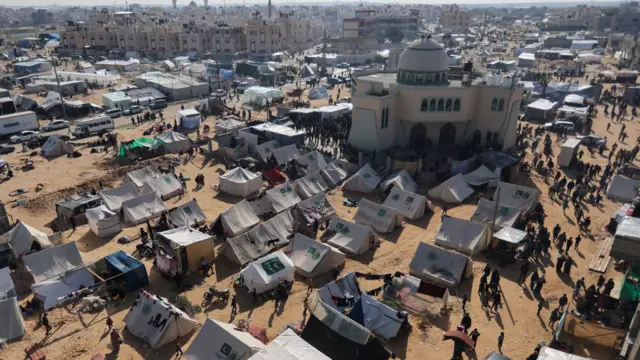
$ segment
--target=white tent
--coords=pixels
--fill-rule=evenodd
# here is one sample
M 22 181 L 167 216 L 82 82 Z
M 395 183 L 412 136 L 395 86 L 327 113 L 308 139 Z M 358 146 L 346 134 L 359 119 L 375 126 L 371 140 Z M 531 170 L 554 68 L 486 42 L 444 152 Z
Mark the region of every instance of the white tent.
M 135 225 L 160 216 L 166 209 L 166 208 L 160 197 L 154 192 L 150 192 L 126 201 L 122 202 L 123 216 L 124 223 Z
M 4 299 L 18 296 L 16 291 L 15 286 L 11 277 L 11 271 L 9 267 L 5 267 L 0 270 L 0 300 Z
M 221 222 L 223 232 L 225 236 L 232 237 L 238 236 L 260 223 L 260 219 L 256 215 L 252 208 L 246 200 L 242 200 L 219 215 L 217 220 L 213 223 Z
M 252 172 L 240 167 L 237 167 L 218 177 L 220 178 L 219 191 L 227 193 L 236 196 L 243 197 L 260 192 L 263 183 L 261 174 Z
M 500 174 L 492 171 L 484 165 L 482 165 L 473 171 L 464 175 L 463 176 L 465 181 L 471 186 L 482 186 L 486 184 L 489 187 L 496 187 L 500 178 Z
M 142 188 L 147 181 L 154 179 L 161 176 L 161 173 L 157 167 L 152 165 L 136 170 L 127 173 L 125 177 L 125 182 L 133 182 L 137 188 Z
M 145 194 L 151 192 L 156 193 L 162 200 L 166 200 L 176 196 L 180 193 L 182 186 L 182 182 L 172 173 L 167 173 L 169 174 L 164 174 L 154 179 L 147 180 L 140 193 Z
M 249 358 L 251 360 L 329 360 L 331 359 L 312 346 L 295 333 L 292 329 L 287 329 L 270 342 L 268 346 Z
M 323 193 L 328 190 L 328 186 L 322 177 L 319 171 L 315 171 L 295 181 L 294 185 L 298 194 L 299 194 L 301 198 L 306 199 L 321 193 Z
M 285 255 L 281 250 L 273 253 L 256 260 L 250 264 L 241 271 L 245 284 L 251 293 L 255 288 L 257 294 L 261 294 L 277 287 L 279 283 L 286 280 L 289 281 L 294 281 L 295 268 L 293 263 L 290 258 Z
M 156 349 L 174 341 L 192 332 L 197 327 L 197 322 L 189 317 L 187 314 L 170 304 L 167 300 L 141 290 L 136 301 L 124 318 L 124 322 L 128 331 L 135 336 L 143 340 L 150 345 L 151 348 Z
M 560 152 L 557 158 L 557 163 L 559 167 L 568 167 L 570 164 L 573 158 L 578 152 L 581 140 L 576 138 L 566 140 L 561 147 Z
M 19 338 L 25 335 L 26 331 L 21 312 L 15 297 L 12 297 L 4 300 L 0 300 L 0 343 L 5 343 L 11 340 Z
M 496 201 L 498 196 L 498 191 L 500 191 L 498 200 L 500 204 L 518 208 L 524 212 L 534 207 L 538 204 L 540 197 L 540 191 L 537 189 L 527 187 L 509 183 L 499 182 L 496 191 L 493 196 L 493 200 Z
M 318 86 L 320 87 L 316 87 L 309 89 L 308 93 L 308 97 L 311 101 L 312 100 L 330 97 L 329 96 L 326 86 Z
M 402 189 L 394 186 L 383 204 L 386 207 L 397 210 L 400 213 L 405 217 L 414 220 L 424 216 L 427 201 L 426 197 Z
M 122 207 L 122 203 L 129 200 L 133 199 L 139 195 L 137 188 L 133 182 L 125 182 L 120 186 L 116 188 L 109 189 L 105 189 L 101 190 L 99 194 L 103 201 L 104 205 L 106 205 L 108 209 L 115 212 L 119 212 Z
M 181 133 L 173 131 L 168 132 L 164 133 L 157 136 L 156 139 L 162 143 L 166 153 L 178 153 L 181 151 L 187 151 L 191 145 L 191 140 L 185 135 Z
M 86 214 L 87 219 L 90 230 L 101 238 L 104 238 L 112 236 L 120 232 L 121 228 L 120 220 L 117 214 L 111 211 L 106 206 L 102 205 L 91 209 L 87 209 Z
M 325 167 L 327 163 L 322 155 L 317 151 L 312 151 L 301 156 L 295 159 L 296 163 L 296 168 L 298 169 L 298 173 L 302 175 L 306 175 L 317 171 Z
M 589 360 L 591 359 L 571 354 L 545 346 L 541 348 L 537 360 Z
M 95 281 L 92 274 L 85 267 L 82 267 L 60 274 L 55 277 L 32 285 L 32 289 L 36 297 L 43 302 L 45 311 L 57 306 L 60 304 L 58 299 L 65 299 L 72 293 L 83 287 L 91 287 L 95 285 Z
M 295 145 L 291 144 L 286 146 L 280 147 L 273 150 L 273 155 L 276 160 L 277 164 L 281 166 L 290 162 L 300 157 L 301 156 L 299 151 Z
M 445 250 L 421 241 L 409 265 L 410 274 L 419 278 L 435 284 L 447 287 L 452 287 L 456 285 L 463 279 L 472 275 L 472 264 L 470 259 L 463 255 L 453 252 Z
M 74 151 L 73 147 L 68 143 L 56 136 L 50 136 L 45 143 L 41 146 L 41 152 L 44 157 L 52 157 L 59 156 L 71 153 Z
M 348 317 L 370 330 L 376 335 L 384 340 L 388 340 L 396 336 L 404 321 L 404 317 L 397 317 L 398 311 L 373 298 L 365 293 L 363 293 L 350 312 Z
M 304 277 L 314 277 L 329 272 L 334 267 L 339 267 L 343 265 L 345 261 L 345 255 L 338 250 L 330 246 L 314 240 L 297 232 L 294 237 L 291 243 L 291 251 L 288 256 L 294 264 L 296 273 Z
M 404 169 L 400 171 L 391 175 L 384 180 L 380 185 L 383 190 L 387 190 L 390 186 L 394 186 L 406 191 L 414 193 L 416 192 L 418 187 L 416 182 L 412 178 L 410 174 Z
M 235 131 L 237 135 L 237 130 L 247 127 L 245 123 L 235 119 L 231 117 L 223 119 L 218 120 L 215 127 L 216 135 L 219 135 Z
M 267 163 L 270 159 L 275 149 L 279 148 L 279 145 L 277 141 L 273 140 L 271 140 L 256 146 L 256 151 L 258 159 L 259 160 L 265 163 Z
M 640 259 L 640 255 L 638 251 L 638 244 L 640 244 L 640 218 L 625 216 L 617 226 L 612 247 L 611 245 L 610 255 L 616 259 L 625 260 L 629 262 L 636 262 Z
M 402 215 L 394 209 L 389 208 L 383 205 L 375 203 L 364 198 L 363 197 L 353 218 L 356 223 L 368 226 L 380 233 L 387 233 L 393 231 L 398 226 L 402 225 Z
M 435 244 L 447 248 L 453 249 L 468 256 L 471 256 L 488 247 L 488 241 L 487 230 L 484 225 L 466 220 L 448 216 L 442 217 L 442 223 L 438 232 L 435 237 Z
M 331 221 L 327 229 L 336 233 L 326 242 L 329 244 L 347 254 L 355 256 L 364 254 L 367 251 L 374 246 L 376 239 L 374 232 L 370 227 L 350 222 L 335 216 Z
M 521 212 L 519 208 L 500 204 L 498 207 L 496 213 L 496 203 L 485 199 L 481 198 L 477 205 L 475 210 L 470 219 L 472 221 L 486 226 L 490 226 L 494 220 L 494 213 L 495 215 L 495 223 L 496 229 L 500 229 L 502 227 L 512 227 L 519 217 Z
M 312 224 L 316 219 L 320 225 L 321 224 L 331 219 L 337 213 L 326 197 L 324 193 L 321 193 L 308 199 L 297 203 L 296 206 L 296 210 L 300 216 L 301 222 L 303 224 Z
M 454 203 L 458 204 L 463 202 L 467 198 L 475 192 L 466 182 L 462 174 L 457 174 L 434 188 L 428 190 L 428 195 L 432 197 L 443 201 L 447 203 Z
M 197 224 L 203 223 L 207 218 L 195 199 L 194 199 L 173 209 L 169 210 L 168 215 L 168 221 L 175 226 L 179 227 L 188 226 L 193 226 Z
M 185 352 L 182 358 L 186 360 L 232 359 L 243 360 L 249 359 L 253 355 L 265 348 L 264 344 L 247 332 L 236 330 L 235 325 L 221 322 L 207 318 L 204 324 L 198 334 Z
M 34 243 L 38 243 L 43 248 L 47 248 L 52 246 L 51 242 L 46 234 L 22 222 L 19 222 L 10 230 L 7 233 L 0 235 L 0 244 L 7 244 L 12 247 L 12 251 L 16 257 L 29 253 Z
M 378 174 L 374 171 L 367 162 L 360 170 L 350 177 L 344 182 L 343 189 L 357 192 L 366 193 L 370 193 L 374 191 L 380 183 L 381 179 Z
M 244 102 L 250 104 L 261 105 L 265 105 L 267 101 L 271 102 L 273 98 L 278 98 L 282 97 L 282 90 L 275 88 L 270 88 L 259 86 L 253 86 L 246 89 L 244 93 Z
M 291 208 L 301 201 L 300 197 L 298 195 L 294 190 L 290 182 L 288 181 L 272 189 L 266 191 L 266 196 L 270 203 L 273 210 L 278 213 Z
M 610 183 L 607 188 L 607 197 L 616 201 L 625 202 L 632 202 L 638 192 L 640 188 L 640 180 L 636 180 L 617 174 L 613 176 L 613 177 Z
M 335 160 L 320 170 L 320 173 L 326 182 L 328 186 L 334 188 L 340 185 L 344 180 L 348 178 L 349 174 L 347 169 L 348 163 L 343 160 Z
M 493 237 L 500 240 L 513 244 L 518 244 L 522 242 L 526 238 L 527 234 L 526 232 L 521 230 L 510 227 L 504 227 L 494 234 Z
M 83 261 L 75 242 L 70 243 L 48 248 L 28 255 L 23 258 L 25 269 L 31 273 L 36 282 L 41 282 L 82 266 Z

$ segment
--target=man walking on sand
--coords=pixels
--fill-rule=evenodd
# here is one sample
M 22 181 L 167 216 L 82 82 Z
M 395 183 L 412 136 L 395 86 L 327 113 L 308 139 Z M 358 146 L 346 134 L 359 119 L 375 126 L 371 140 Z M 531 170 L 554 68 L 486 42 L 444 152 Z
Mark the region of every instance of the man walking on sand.
M 498 338 L 498 348 L 500 353 L 502 353 L 502 347 L 504 339 L 504 332 L 501 332 Z

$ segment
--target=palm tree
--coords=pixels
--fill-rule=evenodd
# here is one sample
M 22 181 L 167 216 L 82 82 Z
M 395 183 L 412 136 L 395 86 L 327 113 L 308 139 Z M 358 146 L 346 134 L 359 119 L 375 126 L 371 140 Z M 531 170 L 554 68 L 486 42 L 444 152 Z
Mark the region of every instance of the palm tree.
M 539 77 L 539 83 L 542 87 L 542 93 L 541 97 L 544 98 L 545 98 L 547 88 L 551 80 L 550 76 L 547 76 L 549 75 L 545 73 L 541 73 Z

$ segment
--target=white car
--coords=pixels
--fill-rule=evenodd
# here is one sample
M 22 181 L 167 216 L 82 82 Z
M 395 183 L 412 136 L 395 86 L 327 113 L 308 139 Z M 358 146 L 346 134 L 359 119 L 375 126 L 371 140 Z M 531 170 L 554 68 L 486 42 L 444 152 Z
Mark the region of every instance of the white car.
M 215 93 L 213 95 L 220 97 L 226 97 L 227 95 L 227 91 L 223 89 L 217 89 Z
M 42 128 L 43 131 L 52 131 L 67 128 L 69 127 L 69 121 L 63 120 L 54 120 Z
M 15 135 L 10 138 L 11 142 L 16 143 L 26 142 L 36 138 L 39 136 L 39 132 L 35 131 L 23 131 Z

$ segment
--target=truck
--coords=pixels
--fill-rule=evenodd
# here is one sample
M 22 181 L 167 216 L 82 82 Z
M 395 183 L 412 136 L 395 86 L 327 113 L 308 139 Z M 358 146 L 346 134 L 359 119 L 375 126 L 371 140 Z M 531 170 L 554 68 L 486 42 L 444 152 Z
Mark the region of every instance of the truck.
M 5 137 L 28 130 L 32 130 L 39 131 L 39 123 L 35 113 L 31 111 L 26 111 L 24 112 L 20 112 L 7 115 L 0 116 L 0 137 Z

